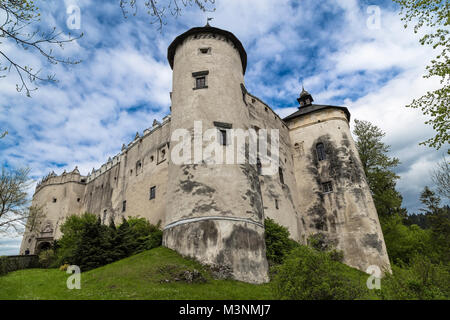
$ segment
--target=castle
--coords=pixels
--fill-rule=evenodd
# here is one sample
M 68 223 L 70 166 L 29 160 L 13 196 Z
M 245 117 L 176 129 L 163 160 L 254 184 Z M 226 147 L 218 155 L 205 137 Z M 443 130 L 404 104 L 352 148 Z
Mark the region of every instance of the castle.
M 155 224 L 160 222 L 163 229 L 163 245 L 206 264 L 228 268 L 235 279 L 255 283 L 268 282 L 268 268 L 264 236 L 264 219 L 268 217 L 288 228 L 292 238 L 301 243 L 307 243 L 308 237 L 319 234 L 327 243 L 344 252 L 344 263 L 364 271 L 371 265 L 390 270 L 389 261 L 377 214 L 356 147 L 349 128 L 350 114 L 346 107 L 314 104 L 313 96 L 303 89 L 298 99 L 299 110 L 282 119 L 265 103 L 247 91 L 244 82 L 247 60 L 246 50 L 233 33 L 208 25 L 194 28 L 178 36 L 168 48 L 168 60 L 173 72 L 173 89 L 171 93 L 171 114 L 136 136 L 128 145 L 123 145 L 120 153 L 86 176 L 81 176 L 78 169 L 58 175 L 51 173 L 37 185 L 32 201 L 33 205 L 43 208 L 44 218 L 37 226 L 27 227 L 21 244 L 21 254 L 36 254 L 61 236 L 60 226 L 69 215 L 87 212 L 98 214 L 105 224 L 112 218 L 119 223 L 124 216 L 142 216 Z M 278 130 L 279 139 L 278 166 L 275 175 L 261 175 L 261 163 L 208 164 L 204 161 L 182 164 L 171 162 L 171 135 L 180 127 L 193 134 L 196 120 L 202 122 L 201 132 L 211 129 L 216 130 L 223 150 L 233 145 L 227 134 L 231 129 Z

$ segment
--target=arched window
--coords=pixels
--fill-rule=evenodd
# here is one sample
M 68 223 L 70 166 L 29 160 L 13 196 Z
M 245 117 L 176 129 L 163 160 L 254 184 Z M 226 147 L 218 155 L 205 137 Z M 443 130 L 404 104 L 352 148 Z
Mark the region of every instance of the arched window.
M 319 161 L 325 160 L 326 158 L 325 150 L 324 145 L 323 143 L 318 143 L 316 146 L 317 156 Z

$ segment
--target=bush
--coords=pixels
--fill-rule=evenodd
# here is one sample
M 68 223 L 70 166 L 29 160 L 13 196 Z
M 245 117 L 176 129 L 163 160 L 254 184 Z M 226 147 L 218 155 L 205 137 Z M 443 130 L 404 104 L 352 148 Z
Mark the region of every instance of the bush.
M 270 218 L 265 218 L 265 232 L 266 254 L 269 265 L 274 265 L 282 263 L 284 259 L 298 244 L 293 240 L 289 238 L 290 234 L 287 228 L 280 225 Z
M 424 300 L 435 299 L 450 299 L 450 272 L 449 267 L 441 264 L 434 264 L 427 257 L 421 256 L 417 256 L 412 259 L 411 264 L 408 268 L 401 268 L 397 266 L 392 266 L 393 274 L 388 274 L 381 280 L 381 289 L 376 293 L 383 299 L 407 300 L 416 299 Z
M 14 271 L 29 268 L 34 268 L 38 267 L 38 260 L 36 256 L 2 256 L 4 257 L 0 257 L 0 276 L 1 276 Z
M 381 224 L 386 245 L 389 257 L 392 262 L 398 266 L 409 265 L 411 260 L 418 255 L 426 256 L 432 254 L 434 250 L 431 246 L 431 230 L 422 230 L 418 225 L 405 226 L 403 223 L 403 218 L 397 214 L 392 216 L 384 217 L 379 220 Z
M 45 250 L 39 253 L 39 263 L 40 267 L 45 268 L 50 268 L 55 266 L 57 259 L 55 252 L 51 249 L 47 249 L 49 250 Z
M 363 299 L 369 297 L 369 292 L 365 285 L 367 278 L 366 274 L 333 260 L 331 252 L 321 252 L 308 247 L 300 245 L 285 258 L 284 263 L 277 268 L 277 273 L 273 282 L 276 294 L 279 299 L 312 300 L 344 300 Z
M 144 218 L 139 218 L 131 217 L 127 220 L 123 218 L 122 223 L 117 228 L 112 220 L 109 226 L 103 225 L 98 217 L 92 214 L 86 213 L 81 216 L 70 216 L 61 227 L 64 236 L 59 240 L 57 245 L 58 265 L 70 264 L 79 266 L 83 272 L 113 262 L 144 250 L 150 249 L 161 245 L 162 239 L 162 232 L 159 227 L 151 224 Z

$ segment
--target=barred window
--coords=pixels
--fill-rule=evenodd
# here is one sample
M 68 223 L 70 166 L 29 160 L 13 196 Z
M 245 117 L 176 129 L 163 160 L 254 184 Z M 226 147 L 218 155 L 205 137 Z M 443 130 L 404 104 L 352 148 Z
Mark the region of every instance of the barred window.
M 329 182 L 322 183 L 322 191 L 325 193 L 333 192 L 333 188 L 332 183 L 331 181 L 327 181 Z

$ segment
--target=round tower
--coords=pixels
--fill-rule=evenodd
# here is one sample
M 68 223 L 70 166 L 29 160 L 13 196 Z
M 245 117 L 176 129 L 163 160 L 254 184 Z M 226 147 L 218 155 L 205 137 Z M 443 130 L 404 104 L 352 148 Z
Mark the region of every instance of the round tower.
M 300 107 L 298 111 L 284 119 L 289 127 L 294 156 L 294 171 L 298 185 L 300 207 L 308 237 L 314 236 L 323 246 L 334 247 L 344 252 L 344 263 L 366 272 L 368 266 L 378 266 L 381 271 L 390 271 L 390 265 L 381 228 L 376 210 L 355 143 L 352 138 L 349 124 L 350 114 L 347 108 L 336 106 L 313 104 L 313 97 L 303 89 L 298 100 Z
M 244 81 L 247 58 L 246 53 L 240 41 L 230 32 L 207 25 L 191 29 L 176 38 L 168 48 L 168 59 L 173 71 L 173 78 L 171 131 L 182 129 L 189 133 L 191 145 L 191 163 L 178 164 L 173 161 L 173 152 L 169 167 L 168 194 L 173 195 L 168 201 L 164 231 L 163 244 L 186 256 L 194 257 L 201 262 L 212 266 L 222 275 L 228 275 L 239 280 L 256 283 L 268 282 L 268 269 L 265 252 L 264 231 L 264 217 L 258 175 L 256 166 L 237 162 L 225 156 L 230 148 L 235 148 L 231 131 L 237 129 L 248 130 L 249 114 L 243 99 L 242 85 Z M 205 140 L 199 144 L 194 142 L 201 140 L 207 130 L 211 131 L 217 132 L 216 138 L 224 155 L 224 163 L 211 164 L 204 151 L 208 144 Z M 176 141 L 172 140 L 170 147 L 174 152 Z

